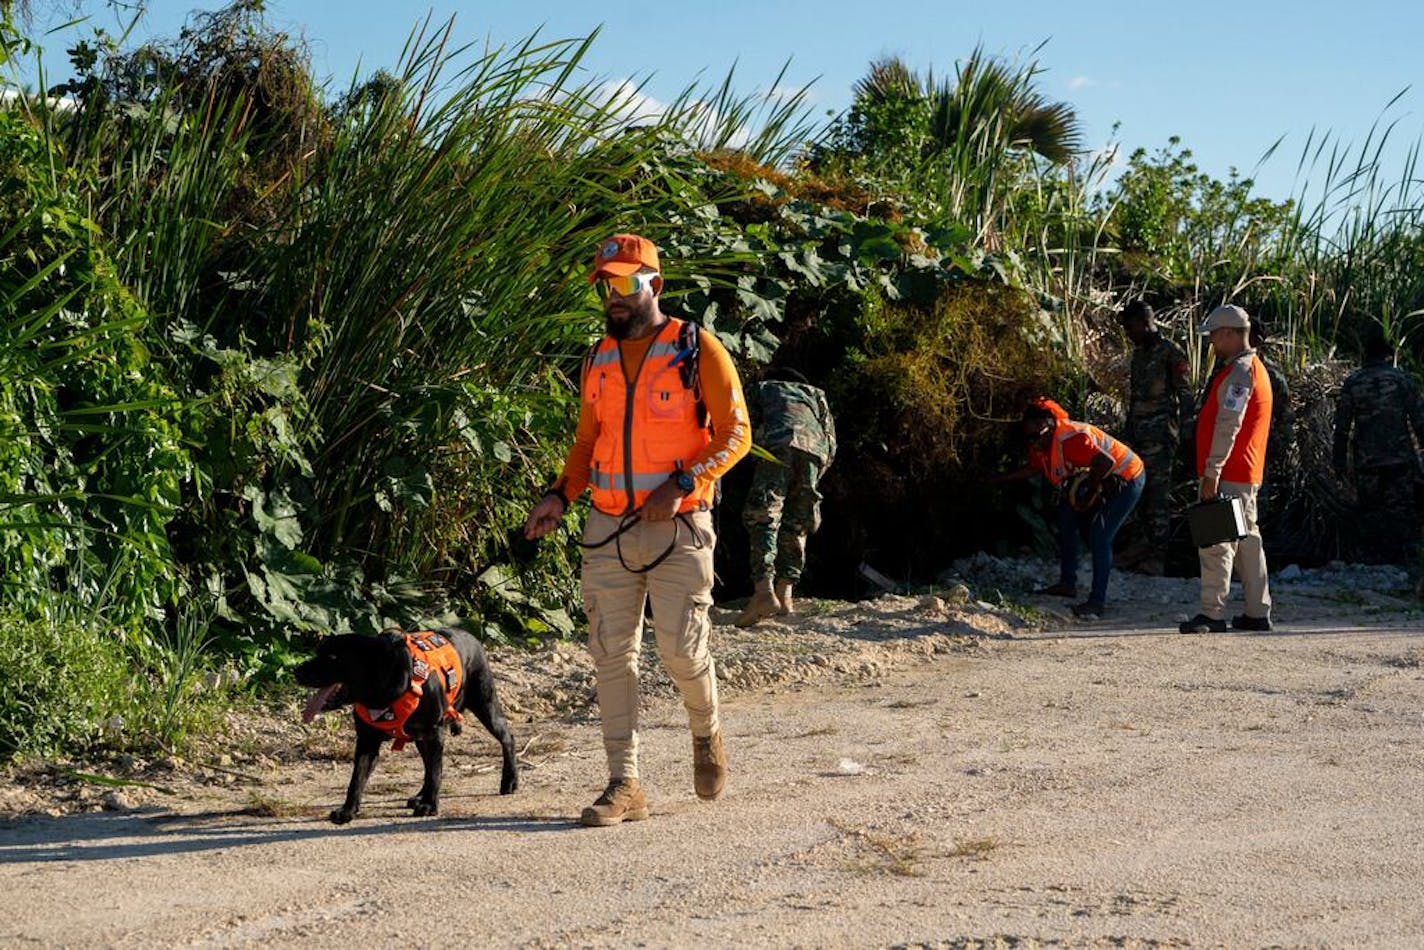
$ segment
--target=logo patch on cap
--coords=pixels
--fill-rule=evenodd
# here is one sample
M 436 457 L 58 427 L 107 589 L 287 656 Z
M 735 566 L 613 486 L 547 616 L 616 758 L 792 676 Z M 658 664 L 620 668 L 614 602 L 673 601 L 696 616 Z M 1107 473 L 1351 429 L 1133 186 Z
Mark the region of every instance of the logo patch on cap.
M 605 259 L 613 257 L 619 254 L 620 246 L 616 240 L 610 240 L 602 248 L 600 254 Z

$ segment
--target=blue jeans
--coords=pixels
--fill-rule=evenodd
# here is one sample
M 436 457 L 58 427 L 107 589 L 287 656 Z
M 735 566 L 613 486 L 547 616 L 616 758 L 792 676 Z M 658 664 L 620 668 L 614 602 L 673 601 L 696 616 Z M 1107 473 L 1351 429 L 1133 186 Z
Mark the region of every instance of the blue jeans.
M 1078 512 L 1065 502 L 1060 504 L 1058 516 L 1060 559 L 1060 580 L 1067 585 L 1076 586 L 1079 539 L 1080 531 L 1086 525 L 1093 568 L 1093 580 L 1088 602 L 1099 605 L 1104 605 L 1113 555 L 1113 541 L 1122 524 L 1137 504 L 1146 482 L 1145 472 L 1130 481 L 1126 481 L 1117 495 L 1088 512 Z

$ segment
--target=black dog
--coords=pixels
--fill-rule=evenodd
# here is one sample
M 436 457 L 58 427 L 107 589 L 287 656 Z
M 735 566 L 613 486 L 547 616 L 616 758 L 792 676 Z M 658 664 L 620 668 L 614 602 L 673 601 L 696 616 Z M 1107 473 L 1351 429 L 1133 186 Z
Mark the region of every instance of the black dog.
M 294 673 L 298 684 L 316 689 L 303 712 L 304 722 L 325 711 L 353 703 L 356 737 L 353 770 L 344 804 L 329 814 L 332 822 L 345 825 L 358 813 L 363 792 L 383 743 L 394 738 L 398 751 L 407 738 L 415 743 L 424 763 L 424 779 L 420 792 L 406 803 L 417 817 L 437 814 L 446 730 L 459 735 L 458 711 L 471 711 L 500 743 L 503 753 L 500 794 L 511 794 L 518 786 L 514 741 L 496 694 L 493 677 L 481 644 L 470 633 L 453 627 L 431 632 L 388 631 L 378 636 L 346 635 L 327 637 L 319 643 L 316 656 L 300 665 Z M 459 673 L 448 670 L 457 654 Z

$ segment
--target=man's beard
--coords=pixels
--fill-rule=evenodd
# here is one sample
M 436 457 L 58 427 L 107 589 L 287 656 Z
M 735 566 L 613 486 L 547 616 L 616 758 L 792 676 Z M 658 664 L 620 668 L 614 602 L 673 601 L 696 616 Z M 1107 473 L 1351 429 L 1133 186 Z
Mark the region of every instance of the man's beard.
M 653 327 L 654 317 L 652 307 L 636 309 L 624 309 L 624 318 L 615 320 L 611 313 L 606 315 L 606 333 L 616 340 L 635 339 L 644 336 Z

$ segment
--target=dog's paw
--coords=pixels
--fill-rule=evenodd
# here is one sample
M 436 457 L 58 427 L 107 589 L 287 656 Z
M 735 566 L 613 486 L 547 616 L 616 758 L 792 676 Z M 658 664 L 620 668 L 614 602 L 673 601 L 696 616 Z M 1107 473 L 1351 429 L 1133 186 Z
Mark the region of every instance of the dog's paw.
M 508 795 L 517 790 L 519 784 L 517 771 L 501 779 L 500 795 Z
M 356 815 L 357 811 L 340 808 L 330 812 L 329 819 L 333 824 L 342 825 L 349 823 Z
M 406 804 L 411 810 L 414 817 L 425 817 L 437 814 L 438 810 L 438 800 L 428 798 L 422 793 L 408 799 Z
M 449 732 L 451 736 L 458 736 L 462 734 L 463 728 L 462 724 L 458 721 L 454 721 L 449 724 Z

